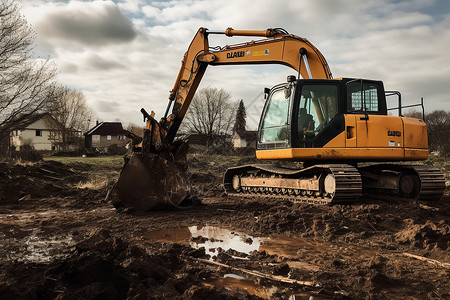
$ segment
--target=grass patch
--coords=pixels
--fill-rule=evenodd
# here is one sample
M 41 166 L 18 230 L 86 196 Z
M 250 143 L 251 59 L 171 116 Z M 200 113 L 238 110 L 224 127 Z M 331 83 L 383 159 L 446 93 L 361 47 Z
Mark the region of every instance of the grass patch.
M 444 173 L 446 180 L 450 180 L 450 161 L 449 157 L 444 156 L 440 156 L 430 155 L 428 159 L 425 162 L 425 164 L 432 165 L 438 168 Z
M 97 190 L 101 190 L 107 188 L 110 183 L 110 181 L 111 179 L 105 176 L 100 176 L 96 178 L 93 178 L 85 182 L 81 182 L 76 185 L 75 184 L 76 188 L 83 189 L 87 188 L 88 189 Z
M 123 156 L 110 156 L 88 157 L 75 157 L 53 156 L 43 158 L 47 161 L 56 161 L 68 166 L 78 173 L 84 175 L 85 180 L 78 183 L 75 187 L 82 188 L 86 188 L 98 190 L 103 188 L 109 185 L 109 183 L 116 180 L 123 165 Z

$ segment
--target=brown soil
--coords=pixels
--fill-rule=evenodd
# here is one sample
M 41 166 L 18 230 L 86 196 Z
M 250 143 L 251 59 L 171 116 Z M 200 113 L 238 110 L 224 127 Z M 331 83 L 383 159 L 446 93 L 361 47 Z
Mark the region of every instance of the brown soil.
M 221 185 L 221 177 L 229 158 L 223 157 L 209 162 L 207 155 L 190 158 L 190 168 L 193 191 L 202 203 L 190 209 L 136 213 L 115 210 L 105 198 L 108 188 L 82 189 L 76 187 L 77 182 L 89 180 L 84 174 L 92 166 L 81 163 L 69 165 L 48 161 L 28 165 L 0 164 L 0 294 L 2 299 L 256 299 L 264 298 L 286 299 L 296 294 L 298 299 L 304 299 L 305 295 L 315 295 L 316 299 L 342 298 L 361 299 L 450 299 L 450 191 L 439 201 L 428 202 L 406 201 L 397 199 L 383 200 L 365 197 L 355 205 L 315 206 L 254 198 L 231 198 L 224 195 Z M 208 249 L 194 246 L 219 239 L 209 236 L 191 236 L 187 228 L 207 226 L 230 229 L 230 235 L 244 233 L 243 243 L 255 246 L 259 240 L 263 241 L 257 250 L 247 253 L 234 249 Z M 183 233 L 178 242 L 149 238 L 148 233 L 173 228 L 181 229 Z M 211 250 L 216 251 L 214 257 L 206 253 Z M 238 164 L 247 162 L 243 159 L 233 162 Z M 297 279 L 297 283 L 284 282 Z

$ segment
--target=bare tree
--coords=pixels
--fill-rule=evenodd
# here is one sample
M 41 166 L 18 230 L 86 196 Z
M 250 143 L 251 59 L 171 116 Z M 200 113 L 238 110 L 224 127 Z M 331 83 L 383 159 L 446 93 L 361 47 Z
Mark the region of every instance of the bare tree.
M 442 110 L 436 110 L 428 114 L 427 114 L 425 118 L 427 125 L 429 140 L 429 146 L 431 150 L 436 150 L 440 152 L 444 155 L 450 155 L 450 112 Z
M 417 111 L 419 110 L 412 109 L 410 109 L 406 111 L 403 115 L 406 117 L 412 118 L 421 119 L 425 116 L 422 115 L 422 112 Z
M 210 144 L 217 139 L 223 139 L 230 135 L 233 127 L 233 122 L 236 108 L 236 104 L 230 101 L 231 95 L 232 94 L 222 89 L 208 87 L 200 90 L 194 97 L 187 112 L 185 119 L 185 125 L 189 132 L 201 134 L 206 136 L 208 140 L 208 144 Z
M 0 2 L 0 141 L 9 140 L 9 134 L 12 129 L 20 126 L 28 121 L 30 117 L 41 110 L 49 100 L 55 99 L 57 92 L 57 86 L 55 80 L 56 68 L 47 61 L 32 59 L 32 44 L 34 40 L 34 33 L 20 12 L 18 5 L 12 0 L 4 0 Z
M 145 129 L 145 126 L 140 126 L 133 123 L 129 123 L 127 127 L 126 126 L 126 130 L 138 136 L 143 137 Z
M 68 151 L 68 145 L 78 143 L 81 137 L 81 132 L 86 132 L 89 128 L 91 120 L 93 120 L 95 115 L 91 108 L 87 104 L 84 94 L 82 92 L 73 90 L 66 88 L 60 88 L 58 93 L 59 97 L 55 101 L 49 102 L 48 109 L 49 113 L 56 122 L 50 124 L 54 134 L 52 136 L 56 144 L 59 144 L 63 151 Z

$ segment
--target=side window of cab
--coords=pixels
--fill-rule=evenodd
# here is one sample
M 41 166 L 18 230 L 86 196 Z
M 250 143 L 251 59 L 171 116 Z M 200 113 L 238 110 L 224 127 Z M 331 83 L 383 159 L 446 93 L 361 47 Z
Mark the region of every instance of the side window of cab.
M 375 83 L 362 82 L 361 80 L 356 80 L 347 83 L 347 108 L 348 112 L 362 112 L 375 113 L 380 112 L 380 105 L 378 95 L 378 90 L 379 86 Z

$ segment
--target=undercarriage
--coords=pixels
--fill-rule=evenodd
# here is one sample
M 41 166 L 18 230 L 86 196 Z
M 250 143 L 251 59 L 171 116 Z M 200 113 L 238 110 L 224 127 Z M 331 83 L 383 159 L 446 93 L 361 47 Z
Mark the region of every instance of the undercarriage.
M 438 168 L 422 165 L 379 164 L 359 167 L 345 164 L 316 165 L 302 169 L 292 169 L 264 164 L 253 164 L 228 169 L 224 176 L 224 185 L 226 194 L 240 196 L 259 196 L 286 199 L 296 202 L 323 204 L 351 203 L 357 201 L 364 194 L 369 194 L 375 196 L 392 196 L 414 200 L 439 200 L 445 191 L 445 182 L 443 173 Z

